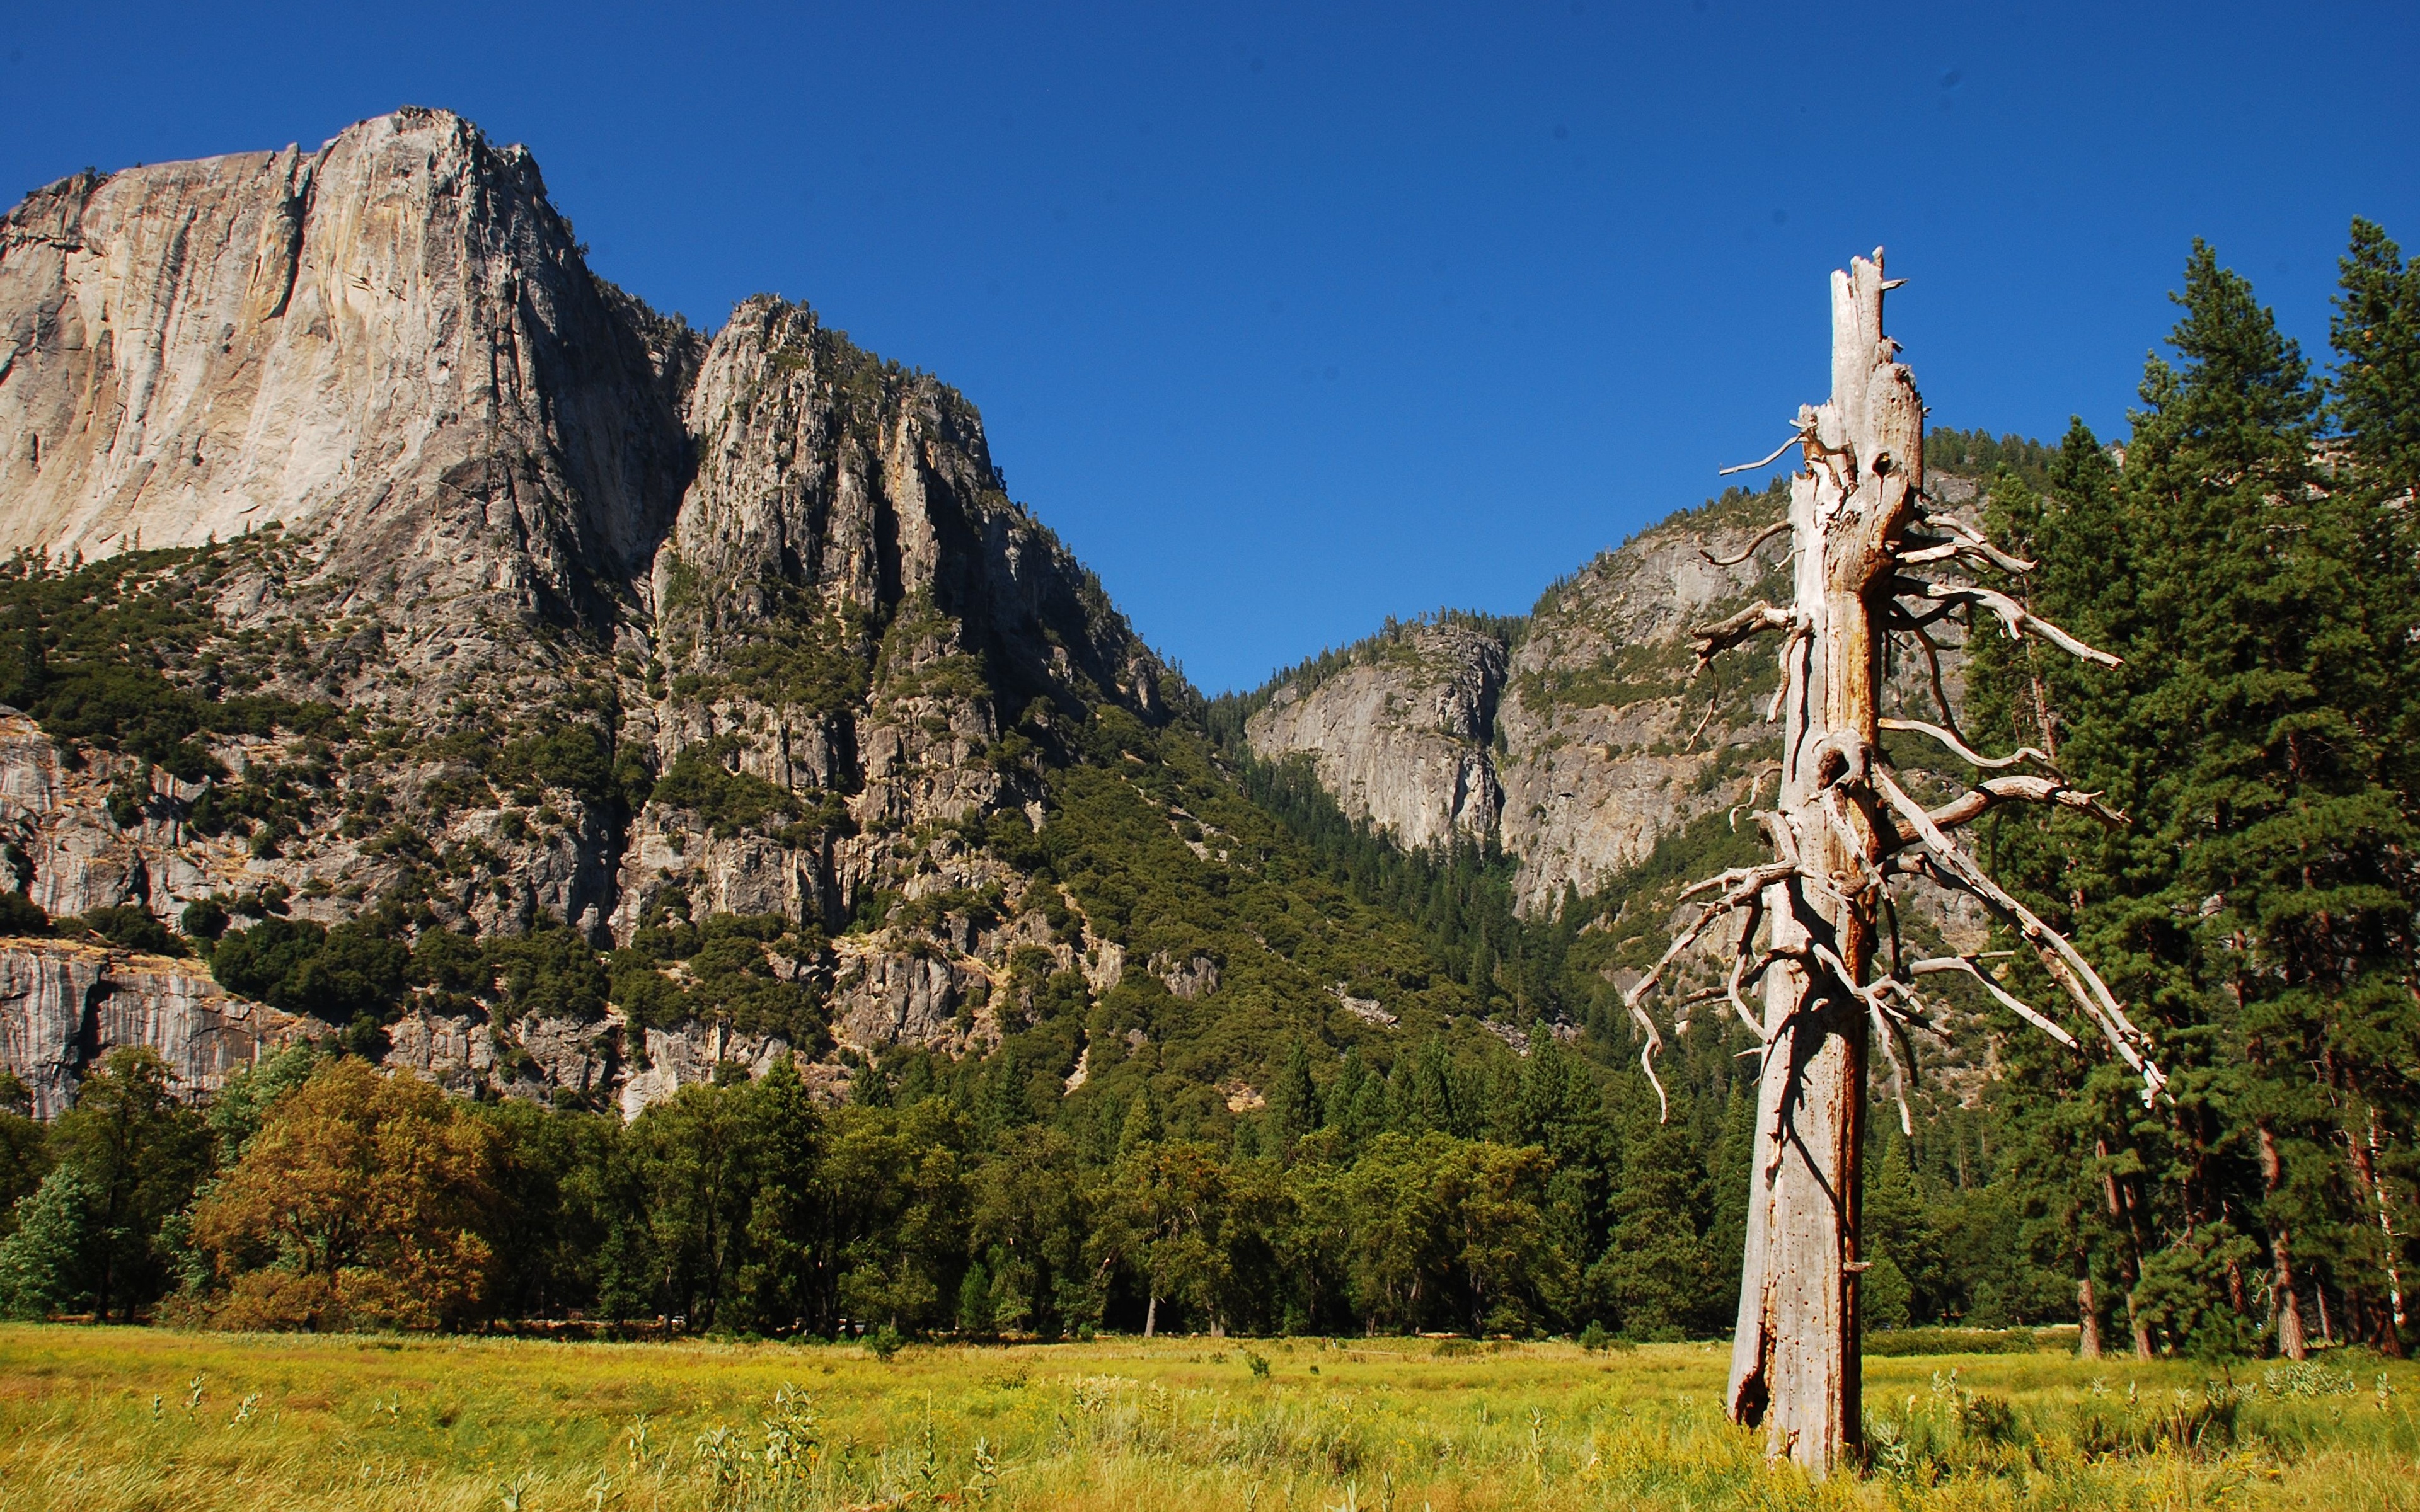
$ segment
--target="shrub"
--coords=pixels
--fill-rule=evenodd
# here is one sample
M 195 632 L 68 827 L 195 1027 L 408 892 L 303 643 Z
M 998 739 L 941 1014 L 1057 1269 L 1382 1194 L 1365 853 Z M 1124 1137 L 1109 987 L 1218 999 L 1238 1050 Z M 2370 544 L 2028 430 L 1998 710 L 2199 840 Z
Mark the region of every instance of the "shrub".
M 186 905 L 180 917 L 180 925 L 184 933 L 190 937 L 215 942 L 224 934 L 229 922 L 229 912 L 220 900 L 213 897 L 195 901 Z
M 52 922 L 45 912 L 23 891 L 0 892 L 0 935 L 42 937 L 53 933 Z
M 762 830 L 774 816 L 796 820 L 800 807 L 795 795 L 752 774 L 731 770 L 723 764 L 735 752 L 735 744 L 726 739 L 686 749 L 678 754 L 652 791 L 651 800 L 659 805 L 695 811 L 718 838 L 728 839 L 744 830 Z
M 270 918 L 246 930 L 226 934 L 210 956 L 212 975 L 225 988 L 288 1011 L 310 1014 L 335 1025 L 348 1025 L 365 1015 L 380 1022 L 390 1017 L 407 981 L 411 958 L 403 946 L 357 922 L 330 929 L 307 920 Z
M 178 958 L 189 954 L 189 945 L 143 908 L 135 905 L 116 905 L 90 910 L 77 918 L 61 921 L 61 928 L 70 933 L 90 933 L 122 949 Z

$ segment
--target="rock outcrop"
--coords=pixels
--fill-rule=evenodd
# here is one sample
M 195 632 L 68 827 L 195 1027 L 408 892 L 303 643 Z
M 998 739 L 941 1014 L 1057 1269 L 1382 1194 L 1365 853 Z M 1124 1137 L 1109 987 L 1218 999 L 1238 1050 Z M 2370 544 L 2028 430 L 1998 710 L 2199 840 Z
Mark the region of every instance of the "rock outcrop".
M 181 1088 L 197 1093 L 217 1089 L 237 1071 L 315 1032 L 310 1021 L 228 995 L 191 962 L 54 941 L 0 940 L 0 1065 L 18 1075 L 31 1094 L 34 1117 L 48 1119 L 72 1103 L 77 1075 L 118 1046 L 147 1046 L 159 1052 Z
M 1528 618 L 1489 632 L 1453 617 L 1389 629 L 1262 693 L 1245 726 L 1248 744 L 1262 761 L 1304 757 L 1340 808 L 1417 849 L 1458 834 L 1497 843 L 1517 859 L 1516 894 L 1525 912 L 1551 906 L 1570 889 L 1591 894 L 1649 857 L 1658 843 L 1698 819 L 1739 806 L 1770 769 L 1763 713 L 1777 676 L 1771 656 L 1741 651 L 1696 678 L 1688 630 L 1761 597 L 1787 597 L 1779 542 L 1731 565 L 1781 507 L 1779 500 L 1735 491 L 1715 503 L 1673 517 L 1603 555 L 1546 594 Z M 1918 669 L 1896 669 L 1887 695 L 1913 712 L 1929 698 Z M 1956 698 L 1962 663 L 1954 637 L 1943 657 L 1946 689 Z M 1975 497 L 1971 481 L 1947 477 L 1939 486 L 1953 502 Z
M 322 564 L 404 604 L 442 594 L 585 606 L 613 595 L 648 561 L 682 484 L 688 454 L 675 415 L 679 386 L 701 343 L 592 276 L 526 149 L 491 147 L 470 123 L 444 112 L 407 109 L 354 126 L 312 153 L 293 147 L 70 177 L 34 194 L 0 222 L 0 435 L 8 436 L 0 549 L 97 553 L 132 546 L 194 546 L 278 523 L 322 545 Z
M 1504 798 L 1489 751 L 1508 661 L 1503 642 L 1479 630 L 1451 623 L 1410 625 L 1380 638 L 1373 659 L 1348 663 L 1319 682 L 1281 686 L 1248 723 L 1248 740 L 1264 757 L 1299 754 L 1309 756 L 1320 781 L 1348 815 L 1386 831 L 1405 848 L 1419 849 L 1460 839 L 1484 841 L 1495 836 Z

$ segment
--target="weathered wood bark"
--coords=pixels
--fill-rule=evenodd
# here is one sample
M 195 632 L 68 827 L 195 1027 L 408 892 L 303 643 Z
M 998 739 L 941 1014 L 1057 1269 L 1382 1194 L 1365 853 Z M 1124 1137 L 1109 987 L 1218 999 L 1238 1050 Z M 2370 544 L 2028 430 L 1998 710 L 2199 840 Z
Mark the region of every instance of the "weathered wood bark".
M 1833 276 L 1833 384 L 1829 402 L 1800 416 L 1808 470 L 1792 480 L 1791 523 L 1796 568 L 1797 656 L 1784 697 L 1781 788 L 1768 829 L 1778 852 L 1832 886 L 1818 891 L 1783 879 L 1765 889 L 1774 954 L 1807 956 L 1820 941 L 1837 957 L 1836 974 L 1788 960 L 1764 976 L 1764 1060 L 1729 1406 L 1739 1422 L 1764 1425 L 1769 1451 L 1822 1473 L 1859 1442 L 1858 1295 L 1862 1143 L 1869 1062 L 1868 1006 L 1846 989 L 1870 976 L 1885 825 L 1866 783 L 1878 741 L 1879 652 L 1898 545 L 1922 484 L 1922 403 L 1882 330 L 1884 282 L 1878 256 Z
M 1880 251 L 1832 277 L 1832 396 L 1796 418 L 1805 471 L 1792 479 L 1788 527 L 1794 562 L 1794 599 L 1787 609 L 1762 603 L 1695 632 L 1700 664 L 1768 633 L 1781 636 L 1781 781 L 1774 809 L 1756 815 L 1776 858 L 1700 882 L 1683 894 L 1715 896 L 1625 996 L 1651 1081 L 1662 1034 L 1640 1005 L 1675 960 L 1722 918 L 1742 916 L 1723 995 L 1761 1041 L 1758 1119 L 1729 1408 L 1735 1421 L 1764 1427 L 1769 1453 L 1827 1474 L 1860 1441 L 1859 1317 L 1861 1170 L 1869 1057 L 1877 1038 L 1903 1094 L 1903 1027 L 1938 1028 L 1916 985 L 1929 977 L 1963 975 L 2018 1018 L 2072 1048 L 2077 1039 L 1962 957 L 1877 960 L 1878 925 L 1889 876 L 1916 876 L 1977 898 L 2037 956 L 2051 978 L 2156 1098 L 2164 1080 L 2109 988 L 2066 940 L 1991 879 L 1947 833 L 2005 802 L 2057 803 L 2124 823 L 2058 775 L 2046 750 L 1987 757 L 1965 747 L 1936 685 L 1944 725 L 1896 717 L 1886 727 L 1931 737 L 1978 768 L 1995 771 L 2030 762 L 2048 775 L 1987 779 L 1951 804 L 1928 811 L 1895 781 L 1883 756 L 1877 695 L 1883 648 L 1895 629 L 1930 647 L 1923 626 L 1947 616 L 2040 640 L 2088 660 L 2116 664 L 1996 589 L 1930 575 L 1951 563 L 2018 574 L 2031 569 L 1965 522 L 1923 509 L 1923 405 L 1883 327 L 1884 280 Z M 1761 980 L 1761 1013 L 1751 1012 L 1742 989 Z

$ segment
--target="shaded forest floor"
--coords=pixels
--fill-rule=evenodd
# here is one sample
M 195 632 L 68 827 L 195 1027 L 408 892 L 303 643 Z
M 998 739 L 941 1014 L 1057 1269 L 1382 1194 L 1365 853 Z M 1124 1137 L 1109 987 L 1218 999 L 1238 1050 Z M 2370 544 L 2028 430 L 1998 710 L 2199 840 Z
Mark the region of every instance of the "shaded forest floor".
M 887 1363 L 857 1346 L 194 1335 L 167 1329 L 0 1326 L 0 1509 L 436 1507 L 504 1509 L 918 1506 L 1445 1509 L 1621 1507 L 2420 1507 L 2420 1366 L 2335 1358 L 2300 1367 L 2076 1361 L 2061 1353 L 1869 1358 L 1866 1377 L 1874 1468 L 1819 1487 L 1762 1466 L 1757 1442 L 1719 1415 L 1726 1350 L 1685 1343 L 1593 1354 L 1568 1345 L 1183 1338 L 996 1348 L 908 1346 Z

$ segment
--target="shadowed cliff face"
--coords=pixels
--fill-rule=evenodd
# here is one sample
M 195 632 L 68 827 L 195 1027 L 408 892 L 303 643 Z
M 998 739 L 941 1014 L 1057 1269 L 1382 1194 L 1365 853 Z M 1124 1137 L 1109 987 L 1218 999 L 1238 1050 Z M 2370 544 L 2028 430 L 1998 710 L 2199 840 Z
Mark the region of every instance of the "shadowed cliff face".
M 317 150 L 244 154 L 64 179 L 0 219 L 0 546 L 39 556 L 12 567 L 13 625 L 49 646 L 8 681 L 30 718 L 0 714 L 0 835 L 23 889 L 55 915 L 133 904 L 174 927 L 193 903 L 326 926 L 369 916 L 408 940 L 440 929 L 492 939 L 568 927 L 587 947 L 663 946 L 666 929 L 747 915 L 761 978 L 793 989 L 770 1016 L 699 1006 L 685 959 L 663 959 L 671 1006 L 591 1005 L 569 1018 L 505 1011 L 503 986 L 409 987 L 386 1034 L 396 1058 L 437 1077 L 644 1102 L 735 1057 L 981 1040 L 965 1009 L 1001 972 L 1012 943 L 1053 937 L 1006 906 L 1026 878 L 983 841 L 990 815 L 1039 825 L 1045 776 L 1102 705 L 1157 725 L 1175 684 L 1065 548 L 1003 491 L 974 409 L 948 386 L 861 351 L 802 307 L 760 297 L 709 340 L 595 277 L 529 156 L 447 113 L 409 109 L 356 125 Z M 169 735 L 60 687 L 77 676 L 121 702 L 202 701 Z M 128 645 L 133 684 L 91 664 Z

